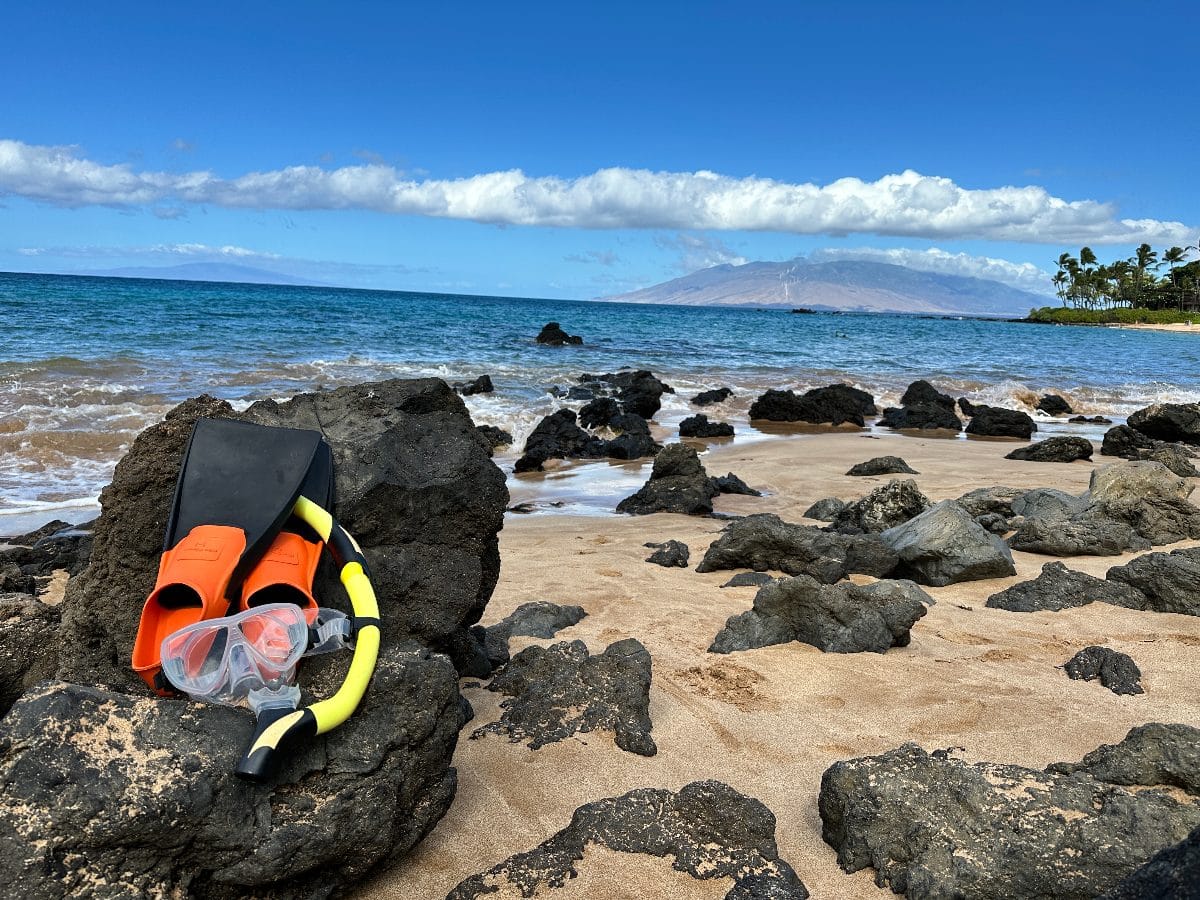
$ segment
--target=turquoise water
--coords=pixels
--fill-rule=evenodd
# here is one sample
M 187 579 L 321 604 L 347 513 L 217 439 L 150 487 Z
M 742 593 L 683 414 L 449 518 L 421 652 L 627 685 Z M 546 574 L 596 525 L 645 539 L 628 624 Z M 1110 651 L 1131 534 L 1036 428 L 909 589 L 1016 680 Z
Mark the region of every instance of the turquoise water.
M 1082 411 L 1121 415 L 1155 400 L 1200 400 L 1200 343 L 1193 335 L 1027 325 L 1010 322 L 868 315 L 791 315 L 784 312 L 310 288 L 0 273 L 0 514 L 90 504 L 134 435 L 184 397 L 207 392 L 244 404 L 258 398 L 382 377 L 432 374 L 454 380 L 490 372 L 498 393 L 467 400 L 477 421 L 504 426 L 520 438 L 557 403 L 546 391 L 582 372 L 610 371 L 625 365 L 651 369 L 679 388 L 680 395 L 669 399 L 659 420 L 670 424 L 685 413 L 688 392 L 729 383 L 739 394 L 723 412 L 735 419 L 765 387 L 806 387 L 844 378 L 893 403 L 910 380 L 928 376 L 946 390 L 978 400 L 1017 405 L 1033 391 L 1066 391 Z M 533 337 L 549 319 L 584 337 L 583 347 L 549 348 L 534 344 Z

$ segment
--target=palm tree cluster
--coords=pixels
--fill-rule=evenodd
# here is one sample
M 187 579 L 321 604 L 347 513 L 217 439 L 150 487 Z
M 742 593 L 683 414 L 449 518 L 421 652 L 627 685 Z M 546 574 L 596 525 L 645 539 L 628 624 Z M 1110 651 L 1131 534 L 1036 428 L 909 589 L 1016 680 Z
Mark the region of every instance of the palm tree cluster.
M 1100 265 L 1095 254 L 1089 247 L 1082 247 L 1077 257 L 1063 252 L 1056 261 L 1058 269 L 1052 279 L 1057 294 L 1064 306 L 1093 310 L 1119 308 L 1200 310 L 1200 260 L 1184 262 L 1190 253 L 1200 253 L 1200 245 L 1185 247 L 1173 246 L 1160 253 L 1145 243 L 1137 247 L 1133 256 Z M 1165 277 L 1158 274 L 1163 266 L 1169 267 Z

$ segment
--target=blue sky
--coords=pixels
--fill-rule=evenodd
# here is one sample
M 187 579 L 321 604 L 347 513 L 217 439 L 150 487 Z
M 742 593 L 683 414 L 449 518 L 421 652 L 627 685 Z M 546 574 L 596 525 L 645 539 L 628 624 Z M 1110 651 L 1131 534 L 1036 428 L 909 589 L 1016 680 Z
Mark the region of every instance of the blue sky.
M 1129 255 L 1136 243 L 1195 244 L 1200 224 L 1199 4 L 983 4 L 641 4 L 236 4 L 16 4 L 5 7 L 0 35 L 0 270 L 87 271 L 219 260 L 284 272 L 320 282 L 371 287 L 582 298 L 631 290 L 716 262 L 857 254 L 1037 285 L 1059 250 L 1089 242 L 1102 258 Z

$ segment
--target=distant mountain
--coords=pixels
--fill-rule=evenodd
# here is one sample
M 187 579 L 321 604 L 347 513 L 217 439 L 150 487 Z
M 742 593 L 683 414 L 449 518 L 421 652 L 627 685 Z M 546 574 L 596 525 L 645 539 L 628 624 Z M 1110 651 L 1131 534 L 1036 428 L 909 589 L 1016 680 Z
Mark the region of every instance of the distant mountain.
M 130 267 L 88 272 L 92 275 L 118 277 L 224 282 L 258 284 L 270 284 L 296 286 L 313 285 L 324 286 L 310 280 L 302 280 L 278 273 L 242 265 L 223 263 L 194 262 L 170 266 L 156 267 L 152 266 Z
M 611 301 L 689 305 L 721 305 L 762 307 L 805 308 L 824 310 L 1003 316 L 1027 315 L 1030 309 L 1047 305 L 1051 298 L 990 280 L 920 271 L 897 265 L 874 262 L 848 260 L 812 263 L 799 259 L 783 262 L 753 262 L 738 266 L 720 265 L 637 291 L 604 298 Z

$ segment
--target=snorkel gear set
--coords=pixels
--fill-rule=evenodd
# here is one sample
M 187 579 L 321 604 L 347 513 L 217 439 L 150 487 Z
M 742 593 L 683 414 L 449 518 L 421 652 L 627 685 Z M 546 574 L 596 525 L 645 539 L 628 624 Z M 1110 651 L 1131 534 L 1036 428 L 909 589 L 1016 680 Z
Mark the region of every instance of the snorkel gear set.
M 352 715 L 364 695 L 377 661 L 380 636 L 378 608 L 365 560 L 355 540 L 331 517 L 333 475 L 331 450 L 319 432 L 216 419 L 196 420 L 174 494 L 156 586 L 144 605 L 132 656 L 133 669 L 161 696 L 184 692 L 195 699 L 235 706 L 248 705 L 258 720 L 254 738 L 234 771 L 253 782 L 268 779 L 284 743 L 330 731 Z M 293 682 L 300 658 L 352 646 L 355 651 L 346 678 L 334 695 L 300 710 L 300 692 Z M 354 616 L 318 607 L 311 588 L 323 547 L 330 552 L 350 601 Z

